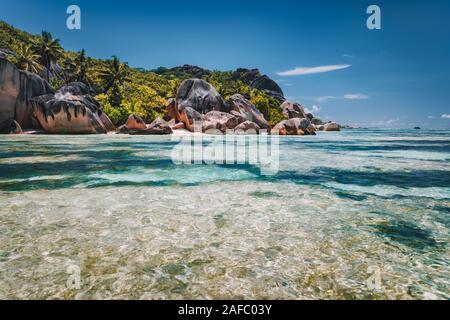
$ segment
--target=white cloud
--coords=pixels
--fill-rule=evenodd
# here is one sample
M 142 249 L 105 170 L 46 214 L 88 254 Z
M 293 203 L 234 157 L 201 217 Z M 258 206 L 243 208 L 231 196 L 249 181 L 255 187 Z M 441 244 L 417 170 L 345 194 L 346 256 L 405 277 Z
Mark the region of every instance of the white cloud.
M 315 114 L 320 112 L 321 108 L 320 106 L 314 105 L 310 109 L 306 107 L 304 107 L 304 111 L 307 113 L 310 113 Z
M 429 116 L 426 118 L 431 119 L 435 119 L 435 116 Z
M 443 114 L 441 117 L 441 118 L 446 119 L 450 119 L 450 114 Z
M 322 73 L 334 71 L 348 68 L 352 65 L 344 64 L 340 64 L 342 65 L 330 65 L 314 67 L 298 67 L 294 69 L 281 72 L 278 72 L 277 75 L 282 76 L 291 76 L 304 75 Z
M 328 101 L 332 99 L 341 99 L 354 100 L 358 100 L 369 99 L 369 96 L 365 94 L 357 93 L 355 94 L 346 94 L 342 96 L 322 96 L 314 97 L 313 99 L 319 103 L 323 103 Z
M 320 103 L 323 102 L 325 102 L 331 99 L 333 99 L 336 97 L 332 96 L 318 96 L 320 97 L 316 97 L 315 100 Z
M 348 94 L 344 95 L 344 99 L 355 100 L 367 99 L 370 97 L 364 94 L 356 93 L 358 94 Z
M 348 54 L 343 54 L 342 56 L 346 58 L 350 58 L 351 59 L 355 58 L 355 56 Z

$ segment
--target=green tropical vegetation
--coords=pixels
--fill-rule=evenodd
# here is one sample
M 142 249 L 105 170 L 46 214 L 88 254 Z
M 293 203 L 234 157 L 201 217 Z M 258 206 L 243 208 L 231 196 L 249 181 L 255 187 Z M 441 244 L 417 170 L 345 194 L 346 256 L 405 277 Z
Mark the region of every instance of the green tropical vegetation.
M 13 51 L 17 54 L 8 58 L 20 69 L 41 74 L 45 78 L 50 79 L 50 84 L 56 89 L 67 83 L 76 81 L 86 83 L 97 93 L 96 98 L 99 102 L 102 109 L 116 125 L 123 124 L 131 113 L 135 113 L 142 117 L 145 121 L 150 122 L 158 116 L 164 116 L 166 103 L 169 98 L 176 96 L 177 89 L 184 79 L 192 78 L 193 74 L 180 67 L 170 69 L 162 67 L 152 70 L 145 70 L 131 67 L 114 55 L 109 59 L 97 59 L 88 56 L 84 49 L 79 52 L 64 51 L 58 39 L 53 38 L 49 32 L 43 31 L 41 35 L 32 35 L 17 29 L 0 20 L 0 48 Z M 211 83 L 226 100 L 233 94 L 240 93 L 249 99 L 264 115 L 272 126 L 284 118 L 279 108 L 279 101 L 269 96 L 263 91 L 252 88 L 241 79 L 234 78 L 232 71 L 210 71 L 199 68 L 195 76 Z M 58 64 L 62 69 L 58 77 L 50 77 L 53 62 Z

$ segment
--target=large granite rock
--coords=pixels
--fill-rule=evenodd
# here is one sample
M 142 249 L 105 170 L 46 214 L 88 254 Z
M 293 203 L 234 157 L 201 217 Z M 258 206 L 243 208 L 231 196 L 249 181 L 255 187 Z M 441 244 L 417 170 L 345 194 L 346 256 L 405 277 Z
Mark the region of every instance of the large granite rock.
M 19 124 L 15 120 L 11 119 L 0 123 L 0 134 L 18 134 L 22 133 L 22 130 Z
M 35 120 L 33 116 L 33 110 L 31 100 L 35 97 L 54 93 L 48 82 L 37 75 L 32 73 L 20 70 L 7 60 L 0 57 L 0 123 L 11 119 L 16 120 L 23 129 L 40 129 L 39 125 Z
M 177 124 L 180 120 L 181 121 L 180 113 L 179 113 L 177 104 L 175 99 L 174 98 L 170 98 L 167 102 L 166 109 L 166 113 L 167 119 L 170 121 L 172 118 Z
M 229 104 L 232 111 L 234 115 L 235 115 L 240 119 L 246 119 L 244 120 L 256 123 L 259 127 L 265 129 L 269 127 L 269 125 L 267 121 L 264 117 L 262 113 L 249 101 L 245 97 L 240 94 L 236 94 L 231 96 L 229 100 Z
M 76 84 L 70 84 L 67 86 L 63 86 L 56 94 L 44 95 L 32 99 L 34 114 L 39 123 L 46 133 L 59 134 L 91 134 L 106 133 L 116 129 L 108 117 L 102 111 L 97 101 L 88 94 L 82 94 L 86 88 Z
M 140 116 L 133 114 L 128 117 L 128 118 L 125 125 L 128 130 L 143 130 L 147 128 L 147 126 L 145 122 Z
M 237 134 L 258 134 L 261 128 L 255 123 L 250 121 L 246 121 L 242 123 L 241 123 L 234 128 L 234 132 Z
M 198 112 L 192 108 L 190 107 L 185 107 L 180 114 L 180 121 L 184 124 L 186 129 L 192 132 L 197 131 L 201 131 L 201 128 L 203 120 L 203 115 Z M 195 125 L 199 126 L 198 130 L 196 130 Z
M 220 130 L 222 132 L 226 132 L 227 129 L 234 129 L 238 124 L 238 119 L 231 114 L 223 112 L 216 111 L 212 111 L 204 115 L 203 120 L 204 120 L 203 125 L 203 131 L 214 129 Z
M 303 105 L 302 107 L 299 103 L 288 101 L 284 101 L 280 106 L 281 109 L 284 115 L 287 119 L 298 118 L 307 118 L 307 115 L 304 110 Z
M 262 75 L 258 69 L 253 69 L 239 68 L 232 73 L 232 80 L 239 80 L 249 85 L 253 88 L 261 90 L 265 92 L 270 96 L 277 99 L 281 102 L 285 100 L 283 91 L 276 82 L 266 75 Z
M 198 79 L 188 79 L 183 82 L 178 90 L 176 100 L 179 112 L 182 113 L 184 109 L 189 107 L 201 114 L 205 114 L 211 111 L 229 112 L 229 108 L 223 99 L 213 86 L 204 80 Z
M 145 127 L 145 129 L 131 130 L 129 132 L 130 135 L 161 135 L 172 134 L 173 131 L 168 122 L 160 118 L 156 118 L 152 123 Z
M 324 130 L 327 131 L 340 131 L 340 127 L 337 123 L 331 122 L 324 124 Z
M 296 118 L 292 118 L 290 119 L 281 121 L 281 122 L 274 126 L 271 132 L 272 134 L 287 135 L 304 135 L 315 134 L 315 130 L 308 119 L 302 118 L 304 119 Z
M 282 90 L 277 83 L 266 75 L 262 75 L 250 83 L 251 88 L 255 88 L 261 90 L 265 92 L 270 96 L 280 101 L 284 101 L 285 100 L 284 95 Z
M 312 120 L 311 118 L 311 123 L 316 126 L 322 125 L 323 123 L 321 119 L 317 118 L 313 118 Z
M 173 131 L 170 126 L 169 123 L 160 118 L 156 118 L 150 125 L 149 124 L 147 130 L 149 130 L 153 132 L 153 134 L 171 134 Z

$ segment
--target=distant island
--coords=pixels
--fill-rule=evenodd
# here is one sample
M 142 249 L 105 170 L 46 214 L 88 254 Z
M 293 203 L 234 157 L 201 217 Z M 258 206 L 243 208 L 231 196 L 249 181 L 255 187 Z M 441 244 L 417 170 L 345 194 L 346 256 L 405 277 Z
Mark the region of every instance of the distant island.
M 77 53 L 66 51 L 62 48 L 58 39 L 54 39 L 50 33 L 43 31 L 41 35 L 33 35 L 17 29 L 4 22 L 0 22 L 0 133 L 20 133 L 26 131 L 55 134 L 98 134 L 112 132 L 124 134 L 170 134 L 177 130 L 194 131 L 194 123 L 200 124 L 203 132 L 229 132 L 258 134 L 262 129 L 271 134 L 290 135 L 314 135 L 317 130 L 339 131 L 342 127 L 332 121 L 326 123 L 305 110 L 300 103 L 286 100 L 283 92 L 276 82 L 256 69 L 240 68 L 234 71 L 207 70 L 196 66 L 186 65 L 169 69 L 162 67 L 152 70 L 132 68 L 115 56 L 108 60 L 102 60 L 89 57 L 83 49 Z

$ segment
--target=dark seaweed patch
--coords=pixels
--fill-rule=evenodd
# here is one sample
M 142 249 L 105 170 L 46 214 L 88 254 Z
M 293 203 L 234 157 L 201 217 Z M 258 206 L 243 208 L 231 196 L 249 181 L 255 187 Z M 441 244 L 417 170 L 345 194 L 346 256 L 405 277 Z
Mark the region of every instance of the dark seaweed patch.
M 438 244 L 433 237 L 431 232 L 428 230 L 420 228 L 414 224 L 410 222 L 404 221 L 397 221 L 395 222 L 390 222 L 378 224 L 374 226 L 377 234 L 383 237 L 386 237 L 393 241 L 397 242 L 412 248 L 419 249 L 424 249 L 428 247 L 434 247 L 438 245 Z
M 347 199 L 348 199 L 356 201 L 363 201 L 367 199 L 369 197 L 362 195 L 358 195 L 346 192 L 345 192 L 338 191 L 334 193 L 340 198 Z

